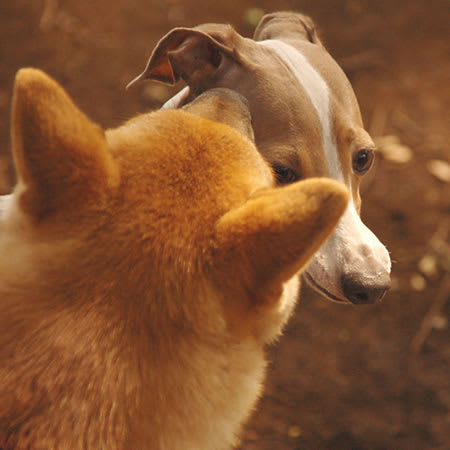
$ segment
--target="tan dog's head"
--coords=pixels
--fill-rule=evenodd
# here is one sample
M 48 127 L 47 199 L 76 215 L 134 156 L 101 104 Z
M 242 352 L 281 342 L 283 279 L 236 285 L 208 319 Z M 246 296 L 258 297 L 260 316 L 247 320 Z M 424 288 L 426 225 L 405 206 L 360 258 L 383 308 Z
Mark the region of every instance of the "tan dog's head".
M 175 28 L 160 40 L 153 52 L 144 71 L 137 79 L 148 79 L 171 83 L 182 79 L 189 85 L 168 102 L 163 108 L 176 108 L 208 89 L 215 87 L 224 87 L 236 90 L 248 99 L 258 149 L 274 169 L 279 184 L 286 184 L 312 177 L 329 177 L 345 183 L 351 194 L 348 208 L 331 238 L 314 257 L 306 272 L 307 279 L 323 294 L 332 300 L 356 303 L 372 303 L 380 299 L 389 287 L 390 261 L 388 252 L 373 233 L 364 225 L 359 216 L 361 204 L 359 189 L 361 177 L 367 172 L 373 161 L 375 147 L 373 141 L 364 129 L 358 104 L 351 86 L 343 72 L 324 47 L 318 37 L 312 20 L 303 15 L 289 12 L 280 12 L 266 15 L 259 24 L 252 39 L 242 37 L 230 25 L 206 24 L 193 28 Z
M 277 304 L 284 284 L 302 269 L 333 229 L 346 203 L 346 193 L 341 184 L 325 179 L 316 179 L 275 190 L 273 173 L 252 144 L 253 133 L 245 100 L 231 91 L 220 89 L 205 93 L 183 110 L 160 111 L 136 117 L 117 129 L 104 131 L 80 112 L 57 84 L 39 71 L 24 69 L 17 76 L 14 99 L 12 132 L 15 163 L 19 180 L 9 210 L 4 215 L 2 227 L 10 229 L 12 223 L 32 241 L 59 241 L 61 251 L 76 240 L 78 248 L 70 263 L 78 269 L 72 273 L 74 283 L 82 282 L 88 290 L 108 279 L 115 285 L 124 284 L 114 295 L 133 298 L 138 308 L 155 301 L 156 293 L 176 298 L 176 308 L 183 310 L 197 307 L 189 296 L 179 298 L 185 292 L 201 291 L 205 282 L 226 298 L 225 310 L 234 303 L 244 310 Z

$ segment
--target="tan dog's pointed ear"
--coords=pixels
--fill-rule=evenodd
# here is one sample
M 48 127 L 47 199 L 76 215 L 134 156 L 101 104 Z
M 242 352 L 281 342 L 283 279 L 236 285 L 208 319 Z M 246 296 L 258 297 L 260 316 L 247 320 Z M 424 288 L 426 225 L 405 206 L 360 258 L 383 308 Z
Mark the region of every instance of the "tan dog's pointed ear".
M 172 84 L 181 78 L 185 80 L 188 85 L 192 86 L 202 79 L 215 72 L 220 65 L 223 57 L 234 57 L 233 40 L 240 37 L 230 26 L 224 25 L 206 24 L 193 29 L 187 28 L 176 28 L 163 37 L 157 44 L 143 72 L 128 84 L 127 88 L 138 81 L 147 79 Z
M 38 220 L 55 211 L 66 208 L 70 208 L 75 211 L 83 205 L 98 202 L 106 187 L 118 183 L 118 169 L 108 150 L 103 129 L 90 121 L 73 103 L 67 94 L 57 83 L 42 72 L 35 69 L 21 69 L 16 77 L 13 101 L 11 130 L 13 153 L 18 179 L 17 193 L 21 207 L 28 214 Z
M 208 119 L 217 122 L 223 123 L 235 129 L 254 143 L 254 136 L 248 102 L 245 97 L 235 91 L 225 88 L 214 88 L 206 91 L 191 102 L 182 108 L 191 113 Z
M 265 190 L 242 206 L 225 214 L 220 220 L 217 226 L 217 256 L 221 273 L 219 282 L 223 285 L 235 285 L 237 280 L 241 280 L 241 288 L 259 305 L 279 299 L 283 284 L 304 268 L 308 261 L 324 242 L 334 228 L 345 209 L 348 201 L 348 192 L 343 185 L 329 178 L 303 180 L 286 187 Z

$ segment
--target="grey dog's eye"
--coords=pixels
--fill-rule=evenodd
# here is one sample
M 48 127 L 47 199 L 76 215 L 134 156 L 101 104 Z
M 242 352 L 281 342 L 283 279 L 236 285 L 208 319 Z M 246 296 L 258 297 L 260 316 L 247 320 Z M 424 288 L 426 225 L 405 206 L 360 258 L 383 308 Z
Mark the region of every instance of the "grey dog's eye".
M 353 161 L 352 163 L 353 169 L 357 174 L 361 175 L 367 172 L 370 168 L 373 162 L 374 158 L 374 154 L 373 150 L 367 150 L 366 149 L 355 152 L 353 156 Z
M 278 184 L 289 184 L 299 180 L 300 178 L 298 174 L 292 169 L 284 166 L 274 166 L 274 170 Z

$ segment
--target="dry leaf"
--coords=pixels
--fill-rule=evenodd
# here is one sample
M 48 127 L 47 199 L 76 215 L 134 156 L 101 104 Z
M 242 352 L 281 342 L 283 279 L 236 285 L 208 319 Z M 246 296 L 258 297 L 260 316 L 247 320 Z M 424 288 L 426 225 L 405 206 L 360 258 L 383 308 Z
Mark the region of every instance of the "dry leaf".
M 436 329 L 441 330 L 447 329 L 448 325 L 448 318 L 442 315 L 436 315 L 431 318 L 431 323 L 432 327 Z
M 434 176 L 441 181 L 446 182 L 450 182 L 450 165 L 448 162 L 441 160 L 431 160 L 427 162 L 427 168 L 430 173 Z
M 431 277 L 436 275 L 437 273 L 437 260 L 435 256 L 431 255 L 426 255 L 419 261 L 418 266 L 420 271 L 425 275 Z
M 417 273 L 416 273 L 411 276 L 410 280 L 410 284 L 412 288 L 416 291 L 423 291 L 426 287 L 426 282 L 425 278 L 421 275 Z
M 249 8 L 245 11 L 244 18 L 246 24 L 254 28 L 256 28 L 256 27 L 263 16 L 264 16 L 265 12 L 262 8 L 253 7 L 255 8 Z
M 396 136 L 391 135 L 376 137 L 375 141 L 379 151 L 385 159 L 398 163 L 405 163 L 411 160 L 413 156 L 413 152 L 408 146 L 401 144 L 399 138 Z
M 288 432 L 289 437 L 293 438 L 297 438 L 301 436 L 302 432 L 301 428 L 297 425 L 293 425 L 289 427 Z

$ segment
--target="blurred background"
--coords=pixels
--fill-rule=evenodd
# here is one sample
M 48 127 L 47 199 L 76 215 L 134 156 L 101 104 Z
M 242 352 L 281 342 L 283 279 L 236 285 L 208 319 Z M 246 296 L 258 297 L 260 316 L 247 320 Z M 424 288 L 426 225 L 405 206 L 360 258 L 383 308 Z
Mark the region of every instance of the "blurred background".
M 39 67 L 58 80 L 87 114 L 105 127 L 116 126 L 134 114 L 158 107 L 182 86 L 168 87 L 155 83 L 142 84 L 126 92 L 125 85 L 142 70 L 157 40 L 175 26 L 192 26 L 206 22 L 231 23 L 241 33 L 250 37 L 262 13 L 285 9 L 302 11 L 314 18 L 326 46 L 348 74 L 360 103 L 366 126 L 380 148 L 375 168 L 367 175 L 362 189 L 364 221 L 389 248 L 393 261 L 393 287 L 380 305 L 360 307 L 332 304 L 305 288 L 296 312 L 279 343 L 269 350 L 270 365 L 264 396 L 243 435 L 241 450 L 328 449 L 450 449 L 450 333 L 449 329 L 450 259 L 449 252 L 450 196 L 449 140 L 450 72 L 448 20 L 450 9 L 449 0 L 304 0 L 203 2 L 192 0 L 95 0 L 83 3 L 77 0 L 1 0 L 0 11 L 0 193 L 10 192 L 14 179 L 10 157 L 9 119 L 14 73 L 23 66 Z

